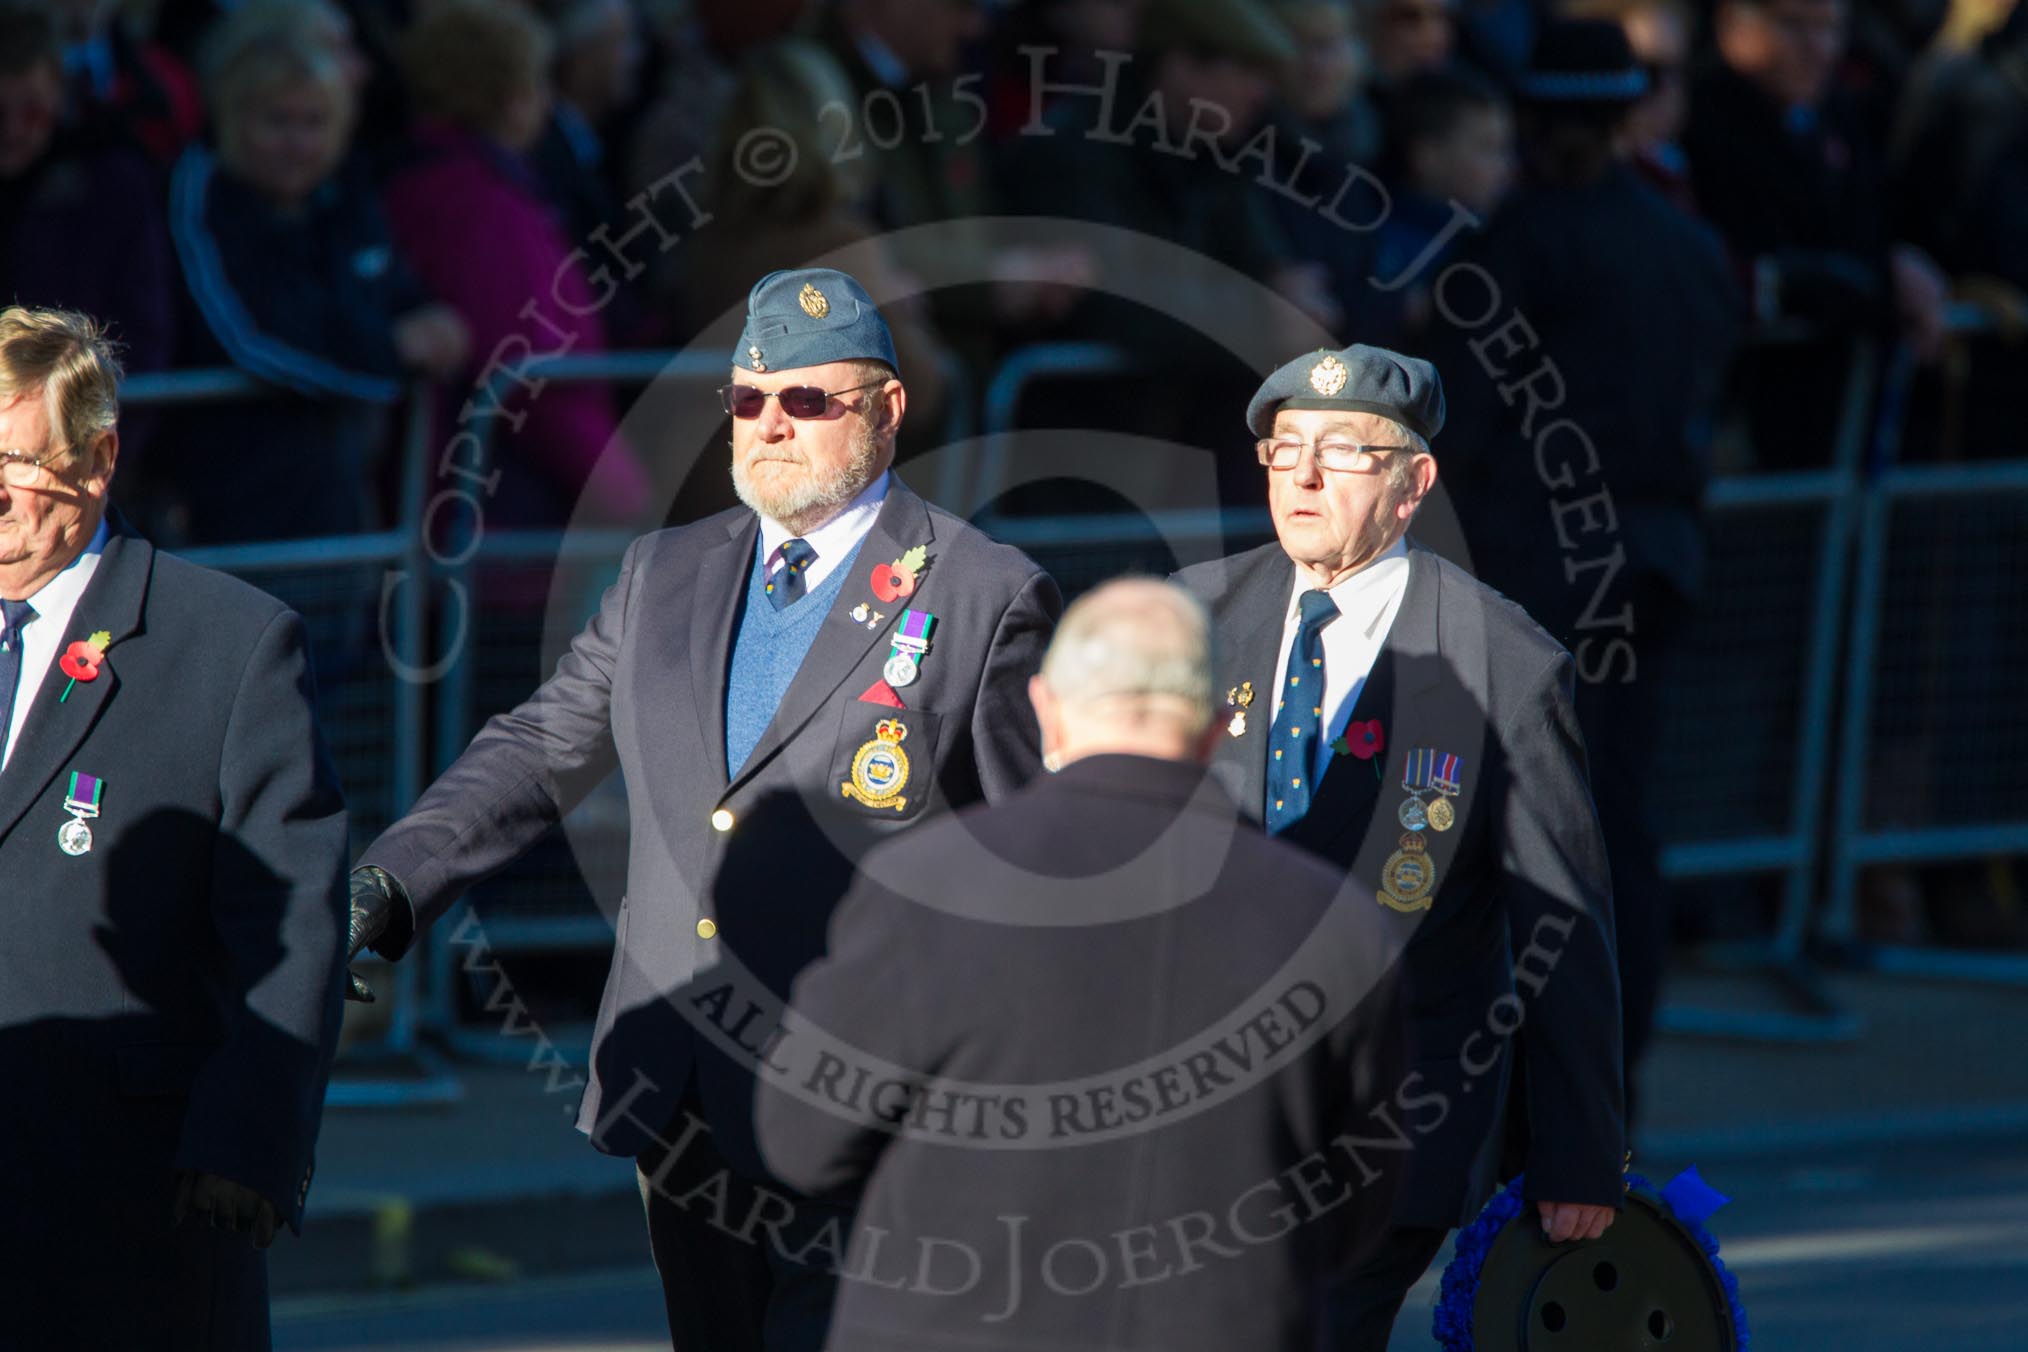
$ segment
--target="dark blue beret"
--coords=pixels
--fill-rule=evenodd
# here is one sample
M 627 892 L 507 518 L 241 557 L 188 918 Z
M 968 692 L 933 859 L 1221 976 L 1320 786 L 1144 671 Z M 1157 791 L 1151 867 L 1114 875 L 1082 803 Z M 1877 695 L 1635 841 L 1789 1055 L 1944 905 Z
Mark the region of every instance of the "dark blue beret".
M 1280 409 L 1336 409 L 1374 414 L 1389 418 L 1432 442 L 1444 423 L 1445 403 L 1440 377 L 1432 363 L 1378 347 L 1356 344 L 1337 352 L 1319 350 L 1286 363 L 1267 378 L 1248 405 L 1247 424 L 1257 437 L 1272 436 L 1275 413 Z
M 746 322 L 735 349 L 734 365 L 759 373 L 813 366 L 841 360 L 877 359 L 900 371 L 890 331 L 870 296 L 856 280 L 839 270 L 819 269 L 778 270 L 760 279 L 749 293 Z

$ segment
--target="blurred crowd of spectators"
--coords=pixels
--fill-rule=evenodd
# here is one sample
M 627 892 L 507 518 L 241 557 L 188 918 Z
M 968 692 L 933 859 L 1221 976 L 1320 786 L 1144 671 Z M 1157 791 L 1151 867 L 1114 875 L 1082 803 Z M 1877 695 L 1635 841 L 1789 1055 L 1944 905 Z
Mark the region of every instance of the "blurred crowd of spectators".
M 123 425 L 122 506 L 166 544 L 350 534 L 388 524 L 397 500 L 395 416 L 416 377 L 435 382 L 438 447 L 475 405 L 499 401 L 499 442 L 488 464 L 463 466 L 491 525 L 550 526 L 572 517 L 647 525 L 674 452 L 696 460 L 673 515 L 729 504 L 722 453 L 677 446 L 603 384 L 498 379 L 528 353 L 730 346 L 747 289 L 766 271 L 821 261 L 853 271 L 885 305 L 911 398 L 903 457 L 931 448 L 1008 352 L 1038 340 L 1096 340 L 1124 356 L 1099 379 L 1057 379 L 1022 399 L 1022 422 L 1209 449 L 1222 502 L 1263 500 L 1241 415 L 1260 373 L 1305 348 L 1367 341 L 1431 356 L 1444 373 L 1452 414 L 1436 450 L 1473 566 L 1571 647 L 1584 678 L 1580 702 L 1630 950 L 1658 955 L 1668 913 L 1647 816 L 1674 648 L 1705 585 L 1703 493 L 1715 467 L 1797 468 L 1830 460 L 1856 340 L 1914 368 L 1902 454 L 2008 453 L 2028 363 L 2022 344 L 1954 339 L 1947 319 L 1976 306 L 2002 335 L 2020 332 L 2028 283 L 2028 5 L 2009 0 L 81 0 L 0 0 L 0 294 L 107 318 L 133 372 L 232 365 L 273 387 L 270 399 L 131 409 Z M 1118 498 L 1056 478 L 1006 495 L 1014 511 L 1119 506 Z M 369 595 L 319 644 L 327 677 L 367 642 Z M 1652 1004 L 1654 972 L 1635 967 L 1629 1003 Z M 1150 493 L 1185 483 L 1161 465 Z
M 413 374 L 444 382 L 448 420 L 502 344 L 578 353 L 698 341 L 766 270 L 836 255 L 892 303 L 920 448 L 1009 348 L 1042 338 L 1100 338 L 1142 367 L 1034 413 L 1230 450 L 1252 370 L 1297 346 L 1368 340 L 1446 356 L 1457 421 L 1445 474 L 1462 494 L 1509 495 L 1494 448 L 1516 401 L 1484 341 L 1435 288 L 1454 261 L 1497 279 L 1502 313 L 1519 309 L 1626 498 L 1695 503 L 1737 325 L 1806 321 L 1815 331 L 1900 338 L 1919 361 L 1939 354 L 1952 293 L 2017 313 L 2028 265 L 2028 14 L 1999 0 L 1258 0 L 55 0 L 6 3 L 0 27 L 0 289 L 23 302 L 77 306 L 110 319 L 133 371 L 231 364 L 288 393 L 274 401 L 138 414 L 128 426 L 128 496 L 159 534 L 193 543 L 352 532 L 386 518 L 390 416 Z M 493 520 L 557 523 L 582 495 L 613 520 L 639 507 L 655 447 L 621 442 L 613 394 L 598 385 L 560 384 L 513 400 Z M 1731 376 L 1757 461 L 1780 467 L 1824 458 L 1844 354 L 1806 346 Z M 1567 18 L 1621 28 L 1643 92 L 1618 101 L 1542 95 L 1540 35 Z M 593 251 L 652 209 L 661 246 Z M 1222 474 L 1228 498 L 1258 493 L 1242 462 Z M 1525 346 L 1510 329 L 1500 342 L 1517 379 Z M 1187 262 L 1142 246 L 1146 235 L 1181 246 Z

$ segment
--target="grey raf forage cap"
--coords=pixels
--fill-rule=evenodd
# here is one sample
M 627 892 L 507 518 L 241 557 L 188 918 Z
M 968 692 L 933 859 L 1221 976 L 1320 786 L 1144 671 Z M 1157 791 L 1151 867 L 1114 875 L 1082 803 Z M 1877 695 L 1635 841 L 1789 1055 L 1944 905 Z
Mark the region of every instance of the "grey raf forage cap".
M 1440 377 L 1432 363 L 1374 346 L 1355 344 L 1337 352 L 1319 350 L 1286 363 L 1267 378 L 1249 403 L 1246 423 L 1258 438 L 1272 436 L 1275 413 L 1280 409 L 1337 409 L 1383 415 L 1432 442 L 1444 423 L 1445 403 Z
M 867 359 L 882 361 L 899 370 L 890 330 L 869 295 L 857 281 L 839 270 L 819 269 L 778 270 L 761 278 L 749 293 L 746 323 L 734 351 L 734 365 L 757 373 L 813 366 L 835 361 Z

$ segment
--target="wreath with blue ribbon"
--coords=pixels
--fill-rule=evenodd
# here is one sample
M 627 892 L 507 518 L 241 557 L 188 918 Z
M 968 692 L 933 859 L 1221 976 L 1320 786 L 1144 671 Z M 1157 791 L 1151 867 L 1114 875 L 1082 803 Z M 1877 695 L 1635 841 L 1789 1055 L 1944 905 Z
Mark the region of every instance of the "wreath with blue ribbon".
M 1441 1279 L 1440 1298 L 1433 1315 L 1433 1333 L 1445 1352 L 1474 1352 L 1473 1316 L 1481 1271 L 1500 1231 L 1524 1211 L 1523 1176 L 1518 1176 L 1500 1193 L 1492 1199 L 1472 1224 L 1458 1231 L 1453 1256 Z M 1720 1258 L 1720 1244 L 1703 1223 L 1730 1199 L 1708 1186 L 1692 1165 L 1658 1188 L 1640 1175 L 1627 1175 L 1628 1189 L 1640 1189 L 1659 1199 L 1708 1257 L 1726 1300 L 1738 1352 L 1749 1352 L 1749 1326 L 1736 1279 Z

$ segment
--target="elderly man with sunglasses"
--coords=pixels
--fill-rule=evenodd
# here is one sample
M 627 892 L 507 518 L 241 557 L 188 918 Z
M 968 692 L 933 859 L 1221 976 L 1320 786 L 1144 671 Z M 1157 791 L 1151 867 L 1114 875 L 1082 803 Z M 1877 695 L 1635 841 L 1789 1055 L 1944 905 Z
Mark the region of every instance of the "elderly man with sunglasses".
M 1040 768 L 1039 733 L 1025 694 L 1062 606 L 1055 583 L 1031 561 L 917 497 L 889 469 L 908 400 L 887 326 L 858 282 L 836 270 L 773 272 L 754 286 L 723 400 L 732 418 L 731 472 L 743 507 L 635 541 L 599 611 L 530 700 L 489 722 L 409 814 L 368 847 L 353 878 L 353 943 L 395 958 L 470 885 L 514 860 L 617 766 L 626 781 L 631 817 L 627 886 L 577 1124 L 601 1151 L 636 1157 L 675 1347 L 686 1352 L 767 1352 L 822 1347 L 847 1208 L 800 1197 L 768 1176 L 753 1138 L 752 1100 L 791 980 L 823 950 L 826 922 L 865 847 L 932 814 L 1019 788 Z
M 1431 443 L 1444 422 L 1442 384 L 1430 363 L 1367 345 L 1298 357 L 1269 376 L 1246 411 L 1265 473 L 1276 542 L 1178 575 L 1211 609 L 1218 641 L 1215 671 L 1228 708 L 1215 768 L 1266 829 L 1348 870 L 1402 932 L 1415 1067 L 1398 1088 L 1397 1167 L 1405 1170 L 1386 1241 L 1343 1273 L 1330 1297 L 1325 1349 L 1383 1352 L 1403 1297 L 1441 1248 L 1448 1230 L 1469 1220 L 1513 1166 L 1526 1170 L 1525 1194 L 1551 1240 L 1570 1243 L 1601 1235 L 1621 1203 L 1624 1139 L 1618 997 L 1610 884 L 1573 705 L 1573 659 L 1520 609 L 1407 535 L 1438 474 Z

